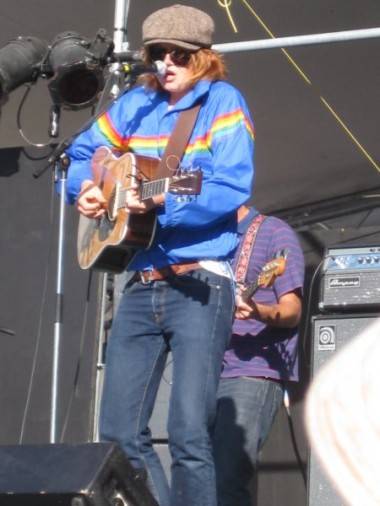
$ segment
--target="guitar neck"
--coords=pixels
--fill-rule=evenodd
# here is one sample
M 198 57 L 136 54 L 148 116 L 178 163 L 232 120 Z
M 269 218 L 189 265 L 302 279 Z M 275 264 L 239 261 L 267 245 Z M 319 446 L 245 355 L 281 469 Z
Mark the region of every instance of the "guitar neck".
M 140 192 L 140 196 L 141 200 L 145 200 L 157 195 L 168 192 L 169 187 L 170 179 L 169 177 L 145 182 L 141 184 Z
M 250 300 L 257 290 L 259 286 L 258 280 L 256 280 L 245 288 L 246 289 L 242 292 L 241 296 L 244 302 L 246 302 Z

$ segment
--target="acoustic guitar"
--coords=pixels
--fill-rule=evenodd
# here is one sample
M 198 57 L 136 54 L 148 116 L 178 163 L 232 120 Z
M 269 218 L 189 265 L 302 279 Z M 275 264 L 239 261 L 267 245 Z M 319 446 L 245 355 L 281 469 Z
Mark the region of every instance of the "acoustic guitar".
M 106 200 L 106 211 L 102 217 L 97 219 L 90 218 L 80 215 L 79 220 L 77 244 L 77 253 L 79 265 L 83 269 L 91 268 L 103 271 L 122 272 L 138 250 L 149 248 L 153 240 L 156 227 L 156 214 L 154 210 L 144 214 L 137 214 L 129 213 L 126 207 L 126 193 L 133 183 L 139 183 L 140 199 L 145 200 L 162 193 L 168 192 L 183 195 L 196 195 L 200 193 L 202 181 L 202 170 L 176 170 L 172 176 L 157 179 L 157 172 L 160 160 L 156 158 L 141 156 L 128 152 L 119 157 L 114 154 L 108 147 L 101 147 L 96 150 L 92 159 L 93 182 L 101 189 Z
M 286 266 L 286 261 L 288 253 L 288 249 L 278 251 L 274 258 L 264 265 L 260 272 L 260 273 L 256 280 L 247 286 L 243 287 L 241 291 L 240 290 L 240 295 L 244 302 L 246 302 L 250 300 L 259 288 L 264 288 L 272 286 L 277 278 L 283 274 L 285 270 Z

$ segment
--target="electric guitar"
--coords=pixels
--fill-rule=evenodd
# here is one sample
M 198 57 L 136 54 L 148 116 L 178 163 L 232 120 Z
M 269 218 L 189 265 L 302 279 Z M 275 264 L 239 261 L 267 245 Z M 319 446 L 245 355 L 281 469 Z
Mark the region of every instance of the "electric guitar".
M 104 271 L 121 272 L 133 257 L 137 250 L 149 248 L 153 240 L 156 227 L 156 214 L 154 210 L 141 214 L 129 213 L 126 207 L 126 193 L 133 183 L 139 183 L 140 199 L 145 200 L 165 192 L 183 195 L 196 195 L 200 193 L 203 173 L 199 170 L 178 170 L 170 177 L 157 179 L 156 175 L 160 160 L 155 158 L 137 155 L 128 152 L 118 157 L 107 147 L 101 147 L 96 150 L 92 159 L 92 168 L 94 183 L 101 189 L 106 200 L 105 207 L 106 211 L 102 217 L 97 219 L 90 218 L 80 215 L 79 220 L 77 243 L 77 253 L 79 265 L 83 269 L 93 268 Z
M 246 302 L 250 300 L 256 291 L 260 288 L 264 288 L 272 286 L 277 278 L 283 274 L 285 270 L 288 251 L 286 250 L 281 250 L 277 252 L 274 258 L 264 265 L 260 272 L 260 273 L 256 280 L 241 290 L 240 295 L 243 301 Z

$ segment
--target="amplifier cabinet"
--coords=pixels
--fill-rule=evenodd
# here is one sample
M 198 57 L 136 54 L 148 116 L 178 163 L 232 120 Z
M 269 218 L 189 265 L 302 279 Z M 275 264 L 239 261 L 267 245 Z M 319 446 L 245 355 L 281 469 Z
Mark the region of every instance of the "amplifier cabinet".
M 327 362 L 352 339 L 356 337 L 376 320 L 377 315 L 369 314 L 364 314 L 344 315 L 341 314 L 337 315 L 320 315 L 313 318 L 312 323 L 312 337 L 313 341 L 312 356 L 312 376 L 318 373 L 319 369 Z M 330 481 L 321 467 L 313 451 L 310 451 L 309 455 L 308 478 L 308 506 L 344 506 L 346 504 L 334 489 Z
M 365 311 L 380 308 L 380 247 L 371 247 L 334 248 L 328 249 L 325 254 L 323 265 L 320 288 L 319 308 L 322 312 Z

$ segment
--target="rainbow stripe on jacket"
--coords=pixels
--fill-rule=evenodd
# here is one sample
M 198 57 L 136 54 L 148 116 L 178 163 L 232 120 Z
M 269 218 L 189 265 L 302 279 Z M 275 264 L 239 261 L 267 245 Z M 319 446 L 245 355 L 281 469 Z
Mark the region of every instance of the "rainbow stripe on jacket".
M 235 110 L 221 115 L 213 120 L 211 127 L 206 134 L 196 136 L 187 146 L 186 153 L 200 152 L 211 149 L 212 139 L 221 136 L 233 135 L 234 131 L 244 125 L 252 140 L 254 140 L 254 129 L 250 118 L 246 116 L 245 112 L 240 107 Z M 125 136 L 118 132 L 109 113 L 105 113 L 97 122 L 98 127 L 108 142 L 115 147 L 122 150 L 130 150 L 136 152 L 143 152 L 146 154 L 156 151 L 158 145 L 160 150 L 164 150 L 170 137 L 169 135 L 157 137 L 157 135 L 147 136 L 137 135 Z

